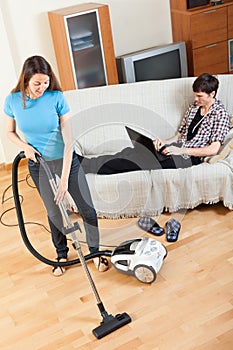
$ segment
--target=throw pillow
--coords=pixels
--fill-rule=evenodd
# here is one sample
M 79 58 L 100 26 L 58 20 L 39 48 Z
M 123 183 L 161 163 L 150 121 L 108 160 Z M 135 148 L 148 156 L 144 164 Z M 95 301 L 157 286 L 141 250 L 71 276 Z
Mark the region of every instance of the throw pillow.
M 219 151 L 218 154 L 210 157 L 205 157 L 204 161 L 212 164 L 216 162 L 226 158 L 229 155 L 233 148 L 233 129 L 231 129 L 231 130 L 227 137 L 225 141 L 221 146 Z

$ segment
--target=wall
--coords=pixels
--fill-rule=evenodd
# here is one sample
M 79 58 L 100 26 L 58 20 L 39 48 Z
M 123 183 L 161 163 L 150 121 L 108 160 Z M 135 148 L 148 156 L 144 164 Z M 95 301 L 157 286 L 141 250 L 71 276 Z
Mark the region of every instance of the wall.
M 0 49 L 1 53 L 4 53 L 1 58 L 0 71 L 0 87 L 1 91 L 0 106 L 0 163 L 11 163 L 19 150 L 7 140 L 4 134 L 4 120 L 3 105 L 5 97 L 8 94 L 15 84 L 23 63 L 26 58 L 35 54 L 39 54 L 46 57 L 53 67 L 56 73 L 58 74 L 56 62 L 50 30 L 47 14 L 48 11 L 90 1 L 74 0 L 42 0 L 38 1 L 26 0 L 0 0 L 0 30 L 1 34 Z M 169 0 L 108 0 L 104 1 L 100 0 L 98 3 L 108 4 L 110 12 L 114 44 L 115 52 L 116 56 L 141 49 L 172 42 Z
M 12 154 L 15 149 L 12 144 L 10 144 L 5 135 L 4 120 L 3 112 L 2 111 L 5 97 L 11 89 L 16 80 L 16 74 L 9 45 L 4 25 L 3 20 L 2 12 L 0 10 L 0 31 L 1 35 L 0 46 L 1 57 L 0 72 L 1 79 L 0 80 L 0 92 L 1 90 L 0 99 L 0 108 L 1 106 L 0 115 L 0 163 L 8 163 L 12 158 Z

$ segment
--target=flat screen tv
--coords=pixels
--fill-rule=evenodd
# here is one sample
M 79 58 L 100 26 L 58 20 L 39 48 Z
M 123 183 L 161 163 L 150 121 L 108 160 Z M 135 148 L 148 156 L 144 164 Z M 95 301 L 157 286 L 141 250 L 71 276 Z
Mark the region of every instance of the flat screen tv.
M 120 83 L 130 83 L 148 80 L 157 80 L 187 77 L 187 64 L 186 47 L 185 42 L 181 41 L 170 44 L 159 46 L 123 55 L 116 58 L 118 74 Z

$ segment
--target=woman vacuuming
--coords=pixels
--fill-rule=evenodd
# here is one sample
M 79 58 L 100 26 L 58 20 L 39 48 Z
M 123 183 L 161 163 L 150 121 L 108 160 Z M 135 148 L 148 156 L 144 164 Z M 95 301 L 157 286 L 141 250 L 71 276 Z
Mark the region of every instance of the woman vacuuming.
M 42 198 L 47 211 L 52 240 L 57 254 L 57 261 L 66 261 L 68 252 L 67 238 L 61 231 L 63 225 L 61 213 L 57 204 L 65 199 L 66 193 L 70 193 L 83 219 L 88 247 L 91 254 L 99 251 L 99 233 L 97 217 L 92 201 L 85 175 L 76 154 L 74 153 L 69 133 L 69 107 L 65 99 L 58 81 L 49 63 L 42 56 L 31 56 L 24 63 L 17 85 L 5 99 L 4 111 L 7 116 L 6 121 L 6 131 L 8 138 L 20 148 L 28 159 L 28 166 L 30 174 Z M 36 155 L 41 156 L 46 160 L 52 173 L 59 176 L 60 180 L 55 198 L 49 184 L 47 176 L 37 159 Z M 93 259 L 95 265 L 99 271 L 106 271 L 108 267 L 108 260 L 101 256 Z M 55 276 L 61 276 L 65 271 L 64 267 L 56 266 L 52 271 Z M 17 127 L 22 132 L 23 138 L 17 131 Z

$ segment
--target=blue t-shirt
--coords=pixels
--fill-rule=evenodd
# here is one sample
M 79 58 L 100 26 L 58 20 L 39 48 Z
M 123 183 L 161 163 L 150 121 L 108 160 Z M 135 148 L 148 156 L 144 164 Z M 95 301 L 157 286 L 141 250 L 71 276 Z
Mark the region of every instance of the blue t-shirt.
M 42 96 L 36 99 L 26 98 L 26 108 L 24 108 L 21 97 L 21 92 L 12 93 L 6 97 L 4 108 L 4 112 L 10 117 L 14 118 L 18 128 L 23 134 L 27 142 L 36 149 L 37 149 L 46 160 L 62 158 L 64 150 L 64 143 L 62 137 L 60 126 L 60 117 L 69 112 L 69 107 L 62 92 L 58 91 L 50 91 L 46 90 Z

